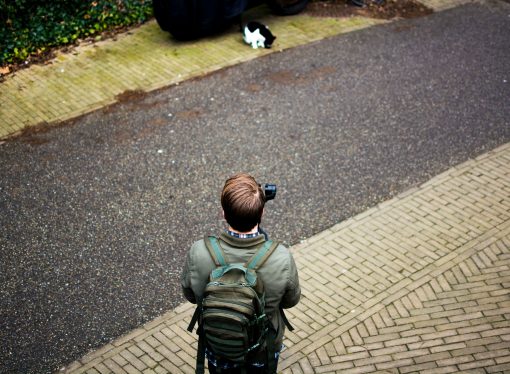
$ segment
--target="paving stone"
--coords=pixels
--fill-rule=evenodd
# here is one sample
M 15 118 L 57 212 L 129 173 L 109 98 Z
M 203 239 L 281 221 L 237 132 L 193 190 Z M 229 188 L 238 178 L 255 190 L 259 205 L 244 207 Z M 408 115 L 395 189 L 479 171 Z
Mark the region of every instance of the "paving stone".
M 118 374 L 123 374 L 127 372 L 119 365 L 114 361 L 110 359 L 106 359 L 103 363 L 109 369 L 111 373 Z
M 460 343 L 444 344 L 435 347 L 431 347 L 430 349 L 431 353 L 436 353 L 445 351 L 449 351 L 457 349 L 465 348 L 466 346 L 467 345 L 463 342 L 458 342 Z

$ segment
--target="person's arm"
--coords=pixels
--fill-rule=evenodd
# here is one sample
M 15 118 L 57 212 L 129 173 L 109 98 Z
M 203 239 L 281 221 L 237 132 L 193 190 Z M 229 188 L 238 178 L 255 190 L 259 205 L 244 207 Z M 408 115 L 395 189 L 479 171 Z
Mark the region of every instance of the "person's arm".
M 188 253 L 181 276 L 181 285 L 184 297 L 191 303 L 196 304 L 196 298 L 191 286 L 191 282 L 192 254 L 192 249 Z
M 289 264 L 287 284 L 285 293 L 281 301 L 280 306 L 285 309 L 290 308 L 298 304 L 300 298 L 301 292 L 298 275 L 297 267 L 293 258 L 291 254 L 289 254 Z

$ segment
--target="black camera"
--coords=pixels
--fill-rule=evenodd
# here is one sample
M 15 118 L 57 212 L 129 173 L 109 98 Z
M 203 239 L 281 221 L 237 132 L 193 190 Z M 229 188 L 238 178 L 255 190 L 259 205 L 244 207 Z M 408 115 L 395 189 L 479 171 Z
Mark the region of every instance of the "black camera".
M 266 202 L 267 201 L 274 199 L 276 195 L 277 189 L 277 188 L 276 184 L 262 184 L 264 185 L 259 185 L 261 188 L 264 194 L 264 198 Z

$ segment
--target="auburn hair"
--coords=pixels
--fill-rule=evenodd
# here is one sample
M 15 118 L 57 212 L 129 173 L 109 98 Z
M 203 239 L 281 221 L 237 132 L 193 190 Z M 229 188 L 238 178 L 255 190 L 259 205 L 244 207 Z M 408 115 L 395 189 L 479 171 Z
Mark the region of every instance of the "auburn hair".
M 224 212 L 225 218 L 229 225 L 234 229 L 241 232 L 248 232 L 260 223 L 265 203 L 264 194 L 254 178 L 248 174 L 244 173 L 238 173 L 227 179 L 223 188 L 221 196 L 221 204 Z

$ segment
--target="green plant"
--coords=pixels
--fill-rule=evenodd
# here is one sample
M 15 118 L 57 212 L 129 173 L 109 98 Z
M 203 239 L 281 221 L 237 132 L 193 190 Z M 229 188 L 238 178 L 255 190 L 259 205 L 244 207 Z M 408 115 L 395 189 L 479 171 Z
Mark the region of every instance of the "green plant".
M 150 0 L 96 0 L 92 1 L 74 0 L 0 0 L 0 66 L 28 61 L 32 58 L 47 52 L 51 48 L 75 43 L 77 39 L 90 37 L 99 34 L 103 31 L 143 23 L 152 16 L 152 4 Z

